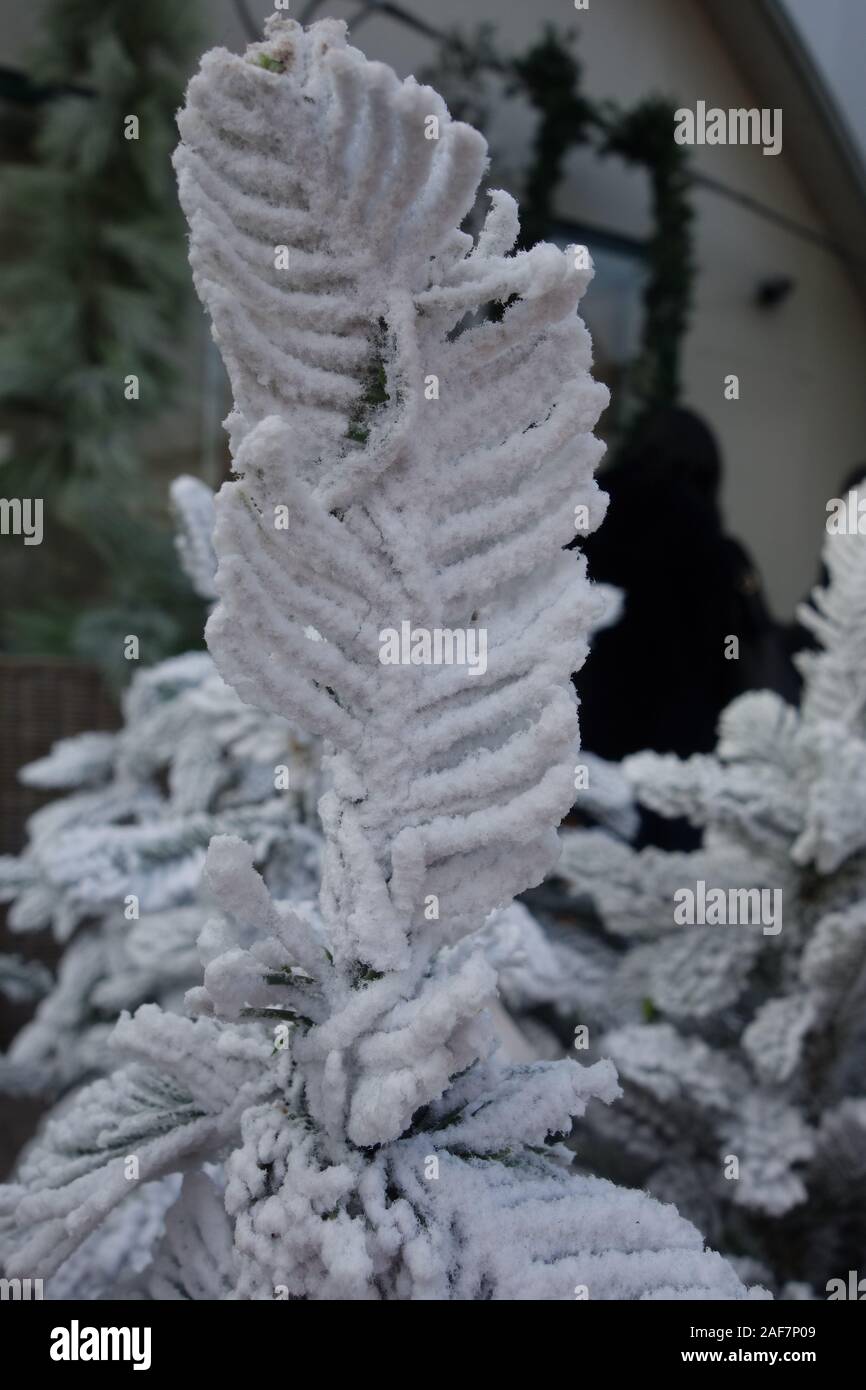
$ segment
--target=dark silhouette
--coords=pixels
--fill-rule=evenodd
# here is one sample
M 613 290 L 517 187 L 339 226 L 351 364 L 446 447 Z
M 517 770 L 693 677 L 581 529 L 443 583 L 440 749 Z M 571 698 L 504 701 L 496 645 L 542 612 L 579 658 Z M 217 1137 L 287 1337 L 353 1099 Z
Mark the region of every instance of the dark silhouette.
M 722 468 L 719 452 L 711 431 L 697 416 L 683 409 L 669 408 L 654 412 L 604 475 L 601 483 L 611 498 L 605 524 L 585 544 L 591 578 L 619 586 L 625 593 L 624 614 L 616 625 L 598 634 L 579 680 L 582 746 L 611 760 L 645 748 L 685 756 L 715 748 L 719 713 L 732 698 L 750 688 L 773 688 L 789 699 L 796 699 L 796 685 L 783 633 L 769 614 L 756 568 L 741 544 L 724 534 L 718 499 Z M 739 640 L 739 659 L 726 659 L 726 644 L 732 636 Z

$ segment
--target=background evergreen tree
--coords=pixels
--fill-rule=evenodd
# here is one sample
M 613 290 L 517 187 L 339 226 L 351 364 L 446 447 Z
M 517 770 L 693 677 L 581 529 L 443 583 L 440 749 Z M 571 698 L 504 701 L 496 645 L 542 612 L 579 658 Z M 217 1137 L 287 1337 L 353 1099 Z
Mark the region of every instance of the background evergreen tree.
M 145 478 L 142 429 L 165 409 L 178 374 L 175 354 L 190 302 L 184 270 L 185 244 L 169 158 L 175 139 L 174 121 L 196 40 L 196 5 L 153 0 L 142 6 L 122 0 L 55 0 L 46 11 L 43 34 L 30 66 L 31 91 L 39 96 L 30 146 L 3 169 L 5 260 L 0 279 L 0 415 L 5 438 L 0 490 L 5 497 L 41 497 L 45 508 L 45 540 L 39 549 L 4 544 L 1 575 L 8 600 L 4 645 L 13 650 L 80 654 L 107 665 L 118 682 L 130 673 L 120 648 L 126 632 L 138 635 L 144 662 L 197 643 L 203 615 L 176 562 L 170 529 L 162 518 L 157 488 Z
M 823 552 L 829 582 L 799 614 L 820 645 L 798 658 L 805 682 L 799 712 L 771 691 L 749 692 L 731 703 L 721 717 L 717 750 L 685 759 L 646 751 L 626 759 L 621 768 L 637 802 L 664 817 L 685 817 L 703 832 L 703 843 L 694 851 L 640 850 L 600 830 L 567 830 L 557 874 L 569 887 L 574 931 L 554 938 L 560 957 L 558 979 L 543 993 L 532 978 L 520 981 L 524 999 L 547 1002 L 546 1019 L 570 1042 L 577 1024 L 588 1026 L 590 1046 L 579 1055 L 613 1060 L 624 1094 L 616 1107 L 591 1106 L 581 1136 L 581 1155 L 597 1173 L 644 1187 L 683 1210 L 718 1248 L 745 1261 L 740 1271 L 790 1296 L 826 1297 L 827 1283 L 866 1262 L 866 743 L 866 537 L 829 534 Z M 690 923 L 674 913 L 686 889 L 697 898 L 703 883 L 707 922 Z M 741 894 L 770 892 L 760 923 L 744 924 Z

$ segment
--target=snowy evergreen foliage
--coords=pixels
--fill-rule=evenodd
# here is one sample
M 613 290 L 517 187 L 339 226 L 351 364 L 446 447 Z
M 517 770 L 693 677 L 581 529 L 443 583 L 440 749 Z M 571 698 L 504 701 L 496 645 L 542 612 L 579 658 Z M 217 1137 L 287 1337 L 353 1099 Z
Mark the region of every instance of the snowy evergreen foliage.
M 598 1171 L 673 1198 L 723 1252 L 742 1257 L 756 1278 L 763 1267 L 778 1290 L 795 1294 L 806 1285 L 825 1298 L 827 1281 L 866 1265 L 866 611 L 866 538 L 831 535 L 824 546 L 829 582 L 800 613 L 821 647 L 798 658 L 806 681 L 800 713 L 769 692 L 745 694 L 723 712 L 716 754 L 687 759 L 644 753 L 626 759 L 622 769 L 640 803 L 665 817 L 683 816 L 703 830 L 703 847 L 687 854 L 635 849 L 597 830 L 567 832 L 558 872 L 569 886 L 579 923 L 561 973 L 575 981 L 568 1006 L 560 989 L 547 995 L 562 1015 L 589 1025 L 594 1043 L 588 1054 L 612 1058 L 625 1095 L 615 1108 L 592 1107 L 588 1119 L 592 1140 L 584 1148 Z M 705 901 L 704 924 L 683 921 L 689 901 L 684 890 Z M 760 919 L 751 926 L 758 897 L 747 907 L 746 890 L 767 890 Z
M 216 600 L 215 575 L 217 562 L 213 546 L 214 498 L 211 489 L 200 479 L 189 476 L 180 476 L 172 482 L 171 493 L 176 523 L 176 545 L 181 564 L 196 593 L 210 604 Z
M 246 707 L 219 677 L 207 652 L 192 652 L 138 673 L 123 696 L 124 727 L 117 733 L 88 733 L 58 742 L 48 756 L 24 768 L 20 777 L 29 785 L 68 793 L 31 816 L 28 845 L 21 856 L 0 859 L 0 899 L 11 902 L 8 927 L 21 933 L 50 929 L 66 947 L 53 988 L 46 992 L 34 1020 L 20 1032 L 0 1067 L 0 1087 L 14 1091 L 56 1089 L 106 1067 L 105 1040 L 121 1010 L 149 1000 L 180 1008 L 184 992 L 201 973 L 195 942 L 209 912 L 197 891 L 208 843 L 215 832 L 234 831 L 246 837 L 275 892 L 313 898 L 318 890 L 321 835 L 315 805 L 320 789 L 319 749 L 280 719 Z M 180 478 L 173 486 L 180 556 L 200 596 L 213 597 L 213 494 L 199 479 Z M 0 988 L 21 994 L 25 977 L 8 962 L 0 965 Z
M 497 980 L 476 936 L 491 912 L 547 872 L 557 853 L 556 825 L 571 803 L 577 727 L 571 670 L 582 661 L 595 606 L 580 557 L 567 550 L 577 503 L 598 523 L 604 506 L 591 475 L 602 449 L 590 432 L 607 395 L 589 376 L 590 345 L 575 308 L 589 276 L 552 245 L 510 256 L 519 226 L 513 200 L 497 193 L 477 244 L 458 230 L 486 165 L 485 142 L 470 128 L 451 121 L 438 95 L 347 48 L 342 23 L 301 26 L 276 16 L 244 59 L 215 50 L 189 88 L 177 164 L 196 280 L 232 378 L 236 407 L 230 426 L 238 481 L 224 485 L 217 502 L 218 604 L 207 634 L 221 672 L 246 700 L 331 741 L 331 787 L 321 802 L 327 844 L 319 912 L 272 898 L 241 837 L 218 835 L 208 849 L 206 882 L 223 915 L 201 933 L 204 982 L 188 994 L 189 1018 L 146 1005 L 119 1021 L 113 1040 L 129 1064 L 86 1089 L 50 1122 L 2 1198 L 9 1272 L 38 1269 L 47 1279 L 139 1184 L 186 1172 L 152 1264 L 137 1287 L 151 1297 L 517 1299 L 746 1297 L 735 1273 L 671 1207 L 569 1170 L 572 1153 L 556 1141 L 591 1099 L 615 1100 L 613 1067 L 567 1061 L 509 1068 L 497 1057 L 486 1007 Z M 424 626 L 487 631 L 487 667 L 384 664 L 379 659 L 380 632 L 407 619 Z M 274 244 L 288 242 L 288 270 L 275 263 Z M 424 394 L 429 372 L 440 380 L 440 400 Z M 506 306 L 498 321 L 482 314 L 491 302 Z M 424 139 L 429 116 L 438 120 L 438 139 Z M 288 506 L 289 530 L 273 524 Z
M 49 970 L 40 962 L 27 960 L 17 955 L 3 954 L 0 958 L 0 993 L 15 1003 L 25 1003 L 40 999 L 50 988 L 53 981 Z

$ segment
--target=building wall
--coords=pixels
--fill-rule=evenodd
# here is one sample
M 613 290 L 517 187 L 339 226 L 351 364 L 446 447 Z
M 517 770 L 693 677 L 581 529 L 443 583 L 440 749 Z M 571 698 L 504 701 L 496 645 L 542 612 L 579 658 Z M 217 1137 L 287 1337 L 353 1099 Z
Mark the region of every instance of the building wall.
M 837 258 L 710 191 L 698 188 L 695 195 L 698 279 L 694 316 L 684 351 L 684 399 L 718 430 L 726 462 L 725 507 L 729 528 L 747 545 L 764 573 L 772 606 L 786 617 L 815 577 L 828 497 L 835 495 L 840 478 L 866 455 L 866 393 L 863 389 L 863 364 L 866 359 L 866 308 Z M 699 99 L 724 108 L 762 105 L 761 92 L 748 89 L 697 0 L 590 0 L 588 11 L 578 13 L 570 0 L 403 0 L 403 7 L 440 28 L 494 21 L 504 50 L 523 51 L 550 21 L 577 30 L 587 92 L 631 105 L 650 91 L 690 107 Z M 572 160 L 560 199 L 560 214 L 641 237 L 649 230 L 646 178 L 614 161 L 601 162 L 579 155 Z M 822 209 L 812 206 L 789 149 L 769 158 L 753 147 L 696 147 L 694 167 L 814 229 L 822 230 Z M 416 71 L 436 55 L 429 41 L 388 18 L 375 15 L 359 28 L 356 41 L 369 55 L 390 62 L 401 75 Z M 497 148 L 519 168 L 532 133 L 530 114 L 513 102 L 492 132 Z M 233 0 L 207 0 L 204 9 L 211 42 L 242 49 L 245 39 Z M 779 274 L 792 277 L 797 287 L 773 312 L 759 309 L 752 300 L 759 281 Z M 740 376 L 740 401 L 724 400 L 723 378 L 731 372 Z M 320 11 L 346 17 L 358 10 L 349 0 L 333 0 Z M 271 0 L 247 0 L 247 9 L 258 18 L 271 11 Z M 301 13 L 301 0 L 293 0 L 290 13 Z

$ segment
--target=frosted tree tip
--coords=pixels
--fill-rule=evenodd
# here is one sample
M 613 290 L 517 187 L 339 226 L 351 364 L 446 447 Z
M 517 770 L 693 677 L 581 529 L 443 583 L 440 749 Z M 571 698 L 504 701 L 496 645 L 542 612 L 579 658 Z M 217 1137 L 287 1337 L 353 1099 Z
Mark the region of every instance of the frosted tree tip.
M 264 22 L 265 40 L 248 45 L 245 56 L 247 61 L 270 72 L 281 74 L 289 72 L 297 65 L 305 43 L 314 45 L 320 54 L 332 47 L 346 47 L 347 24 L 343 21 L 328 19 L 320 20 L 306 29 L 297 21 L 277 11 Z

